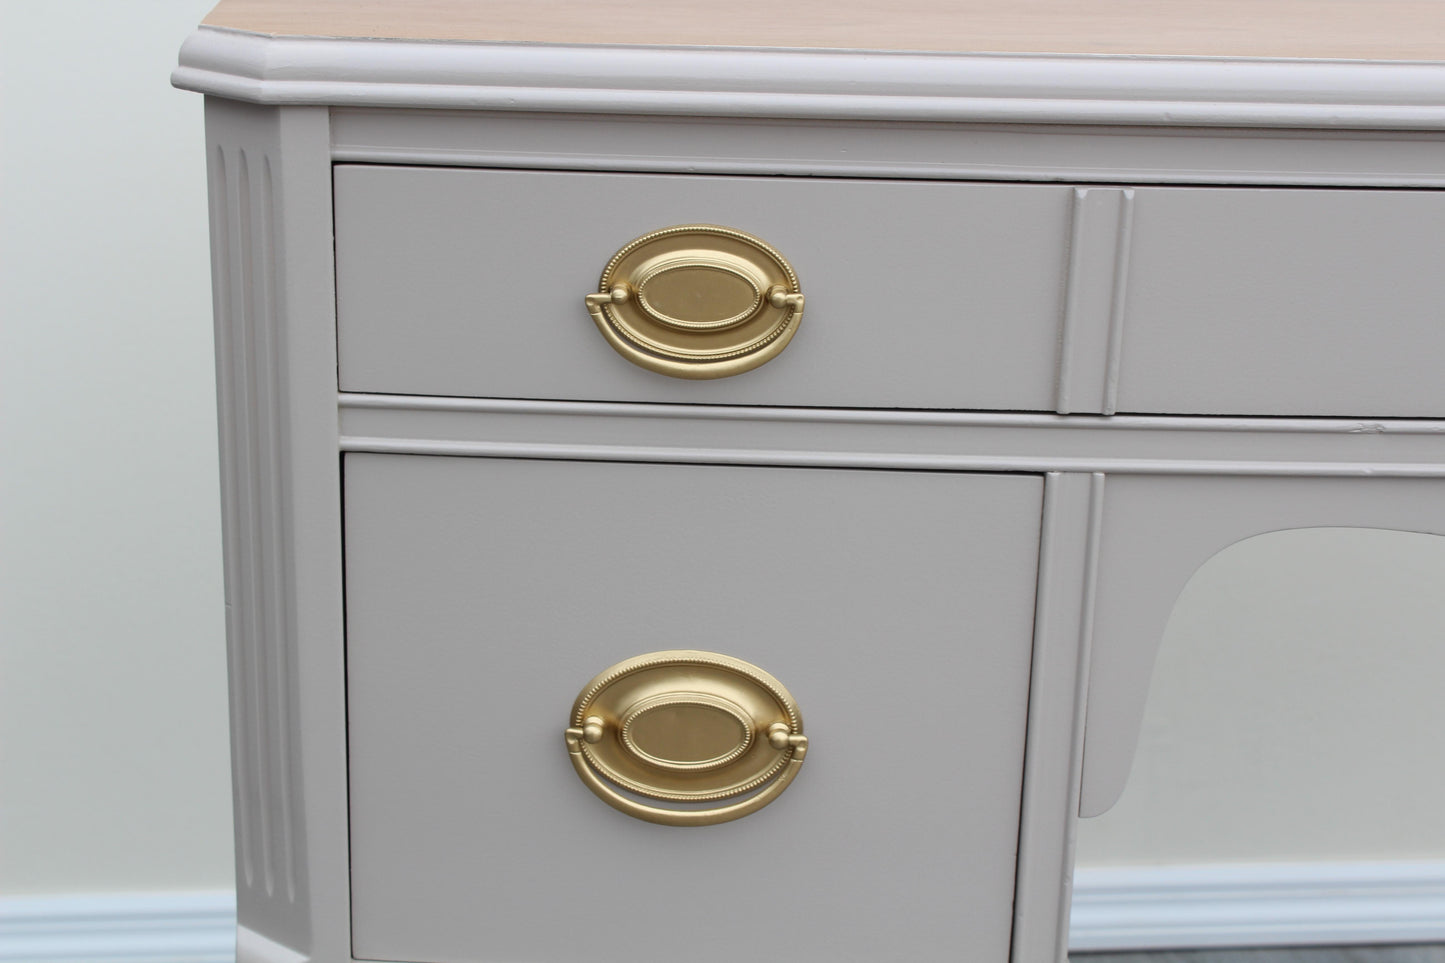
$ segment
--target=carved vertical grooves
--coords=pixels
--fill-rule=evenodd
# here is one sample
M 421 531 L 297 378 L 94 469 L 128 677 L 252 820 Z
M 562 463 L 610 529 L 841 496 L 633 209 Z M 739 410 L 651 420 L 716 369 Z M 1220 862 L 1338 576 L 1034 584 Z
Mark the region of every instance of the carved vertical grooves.
M 1122 198 L 1115 254 L 1115 268 L 1111 293 L 1109 336 L 1103 414 L 1112 415 L 1116 412 L 1119 376 L 1121 363 L 1129 265 L 1131 260 L 1135 194 L 1134 189 L 1124 189 Z
M 238 480 L 244 548 L 241 576 L 243 605 L 244 684 L 247 697 L 244 727 L 250 738 L 246 762 L 248 774 L 253 783 L 253 835 L 249 843 L 259 870 L 257 884 L 269 896 L 273 890 L 272 868 L 265 842 L 270 834 L 268 805 L 271 794 L 263 752 L 268 744 L 266 695 L 262 683 L 263 642 L 261 628 L 266 610 L 261 595 L 260 572 L 263 549 L 259 528 L 260 500 L 258 471 L 259 422 L 256 400 L 254 346 L 256 327 L 254 251 L 255 239 L 249 155 L 244 149 L 238 151 L 237 179 L 238 183 L 238 311 L 235 330 L 236 395 L 234 399 L 246 461 L 245 476 Z
M 1076 801 L 1080 798 L 1081 778 L 1084 756 L 1084 732 L 1087 709 L 1088 683 L 1091 669 L 1099 569 L 1100 549 L 1103 532 L 1104 493 L 1107 476 L 1103 473 L 1091 473 L 1090 479 L 1083 590 L 1078 622 L 1079 632 L 1077 671 L 1074 703 L 1075 711 L 1073 734 L 1072 763 L 1070 769 L 1070 797 Z M 1071 833 L 1070 850 L 1072 855 L 1073 842 Z
M 1122 340 L 1122 316 L 1131 231 L 1133 190 L 1107 187 L 1074 188 L 1073 192 L 1064 307 L 1060 325 L 1056 404 L 1057 413 L 1113 413 Z
M 260 393 L 267 407 L 265 438 L 268 443 L 266 477 L 269 486 L 266 518 L 269 523 L 264 543 L 268 548 L 265 571 L 268 577 L 267 690 L 274 739 L 268 759 L 272 786 L 281 814 L 278 831 L 273 834 L 273 869 L 280 874 L 286 900 L 294 901 L 296 893 L 294 852 L 293 797 L 289 770 L 297 756 L 294 750 L 290 680 L 296 678 L 292 661 L 295 645 L 295 611 L 291 565 L 293 554 L 287 541 L 292 524 L 286 481 L 289 471 L 285 453 L 289 447 L 285 414 L 289 409 L 285 378 L 284 344 L 279 331 L 278 287 L 280 270 L 276 229 L 277 213 L 271 157 L 263 157 L 257 218 L 260 228 L 258 232 L 264 324 L 257 326 L 265 341 L 264 391 Z
M 1082 765 L 1084 705 L 1090 662 L 1105 479 L 1104 474 L 1050 473 L 1045 478 L 1031 674 L 1013 930 L 1010 963 L 1058 963 L 1066 956 L 1076 815 L 1079 805 Z
M 291 770 L 296 754 L 293 698 L 295 626 L 288 495 L 284 342 L 280 330 L 276 196 L 272 160 L 264 152 L 218 145 L 214 159 L 218 204 L 215 223 L 218 374 L 226 546 L 227 622 L 232 690 L 232 728 L 239 883 L 252 894 L 294 903 L 297 897 L 297 814 Z
M 1056 411 L 1063 414 L 1072 411 L 1072 381 L 1074 361 L 1076 330 L 1081 312 L 1081 278 L 1084 268 L 1082 261 L 1086 246 L 1084 231 L 1085 222 L 1083 203 L 1086 196 L 1086 189 L 1076 188 L 1071 193 L 1069 246 L 1067 252 L 1064 307 L 1060 330 L 1057 376 Z
M 240 576 L 243 561 L 239 540 L 232 534 L 241 531 L 241 500 L 239 486 L 244 484 L 245 466 L 235 442 L 244 435 L 244 425 L 240 425 L 232 361 L 238 356 L 233 334 L 237 331 L 236 286 L 232 284 L 233 230 L 239 231 L 238 219 L 230 215 L 240 209 L 232 200 L 233 186 L 226 149 L 218 144 L 214 149 L 211 192 L 215 334 L 218 346 L 216 372 L 219 403 L 220 467 L 222 490 L 222 522 L 227 535 L 224 541 L 224 567 L 226 576 L 225 615 L 228 644 L 228 676 L 230 680 L 231 744 L 233 763 L 233 801 L 237 831 L 236 859 L 240 885 L 249 888 L 255 884 L 255 864 L 249 840 L 256 838 L 252 826 L 254 815 L 249 780 L 252 744 L 243 731 L 247 687 L 243 684 L 245 647 L 241 643 L 245 630 L 245 605 Z
M 212 237 L 232 741 L 238 925 L 242 933 L 301 961 L 317 949 L 316 903 L 325 906 L 324 960 L 344 957 L 337 921 L 346 916 L 344 704 L 341 674 L 340 517 L 332 504 L 337 488 L 334 304 L 328 282 L 331 263 L 329 116 L 324 108 L 266 108 L 211 98 L 205 103 L 212 206 Z M 307 796 L 313 779 L 335 788 Z M 301 702 L 302 673 L 308 673 L 308 702 Z
M 249 152 L 240 150 L 238 168 L 242 235 L 240 239 L 243 308 L 239 328 L 238 364 L 239 408 L 247 420 L 245 442 L 249 468 L 244 484 L 247 552 L 244 579 L 247 590 L 247 650 L 248 730 L 252 736 L 251 769 L 256 791 L 256 852 L 260 869 L 258 885 L 268 897 L 274 893 L 274 868 L 270 850 L 273 787 L 266 753 L 272 745 L 270 695 L 266 679 L 272 603 L 266 595 L 264 579 L 269 545 L 265 539 L 263 514 L 270 500 L 265 489 L 270 480 L 262 459 L 265 429 L 264 392 L 258 390 L 258 368 L 263 361 L 256 354 L 257 342 L 264 336 L 257 298 L 255 193 Z

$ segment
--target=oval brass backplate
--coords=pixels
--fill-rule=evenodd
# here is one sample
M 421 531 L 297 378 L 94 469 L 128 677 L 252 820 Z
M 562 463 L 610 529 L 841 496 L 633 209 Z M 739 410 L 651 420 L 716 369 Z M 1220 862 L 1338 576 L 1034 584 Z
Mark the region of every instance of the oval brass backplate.
M 629 242 L 612 257 L 602 273 L 597 293 L 587 295 L 585 305 L 604 337 L 623 357 L 650 370 L 678 378 L 711 379 L 743 373 L 777 356 L 788 345 L 801 320 L 804 302 L 795 273 L 782 255 L 756 236 L 718 225 L 690 224 L 663 228 Z
M 614 665 L 595 677 L 576 699 L 565 741 L 576 771 L 594 793 L 619 810 L 648 821 L 670 825 L 708 825 L 738 818 L 766 806 L 790 784 L 808 749 L 800 712 L 791 695 L 776 679 L 758 667 L 728 656 L 695 650 L 672 650 L 641 655 Z M 744 797 L 735 802 L 709 808 L 669 808 L 642 803 L 634 795 L 673 803 L 700 804 Z

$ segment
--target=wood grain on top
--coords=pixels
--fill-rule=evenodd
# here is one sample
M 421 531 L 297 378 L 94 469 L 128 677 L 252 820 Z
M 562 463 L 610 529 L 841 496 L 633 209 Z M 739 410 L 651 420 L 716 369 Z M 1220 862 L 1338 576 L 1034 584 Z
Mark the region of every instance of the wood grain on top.
M 831 48 L 933 51 L 1412 60 L 1445 61 L 1445 0 L 222 0 L 203 23 L 271 35 L 512 42 Z

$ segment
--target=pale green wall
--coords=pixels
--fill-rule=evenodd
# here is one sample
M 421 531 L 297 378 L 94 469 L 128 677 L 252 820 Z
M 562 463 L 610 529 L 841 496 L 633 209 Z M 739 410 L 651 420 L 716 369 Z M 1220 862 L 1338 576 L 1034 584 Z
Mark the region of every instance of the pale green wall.
M 1079 865 L 1272 860 L 1445 858 L 1445 536 L 1338 529 L 1271 533 L 1233 545 L 1202 567 L 1185 588 L 1166 630 L 1151 689 L 1136 761 L 1127 788 L 1114 810 L 1079 826 Z
M 232 873 L 200 97 L 170 89 L 166 79 L 181 41 L 209 2 L 72 3 L 5 5 L 0 32 L 4 125 L 0 148 L 0 634 L 0 895 L 227 887 Z M 1081 829 L 1080 863 L 1445 856 L 1438 802 L 1445 794 L 1438 734 L 1445 730 L 1445 538 L 1310 533 L 1248 543 L 1221 556 L 1187 591 L 1165 641 L 1138 766 L 1118 809 Z
M 178 45 L 208 9 L 208 0 L 30 3 L 4 1 L 0 31 L 0 398 L 0 894 L 227 887 L 231 879 L 230 804 L 221 594 L 201 98 L 168 87 Z

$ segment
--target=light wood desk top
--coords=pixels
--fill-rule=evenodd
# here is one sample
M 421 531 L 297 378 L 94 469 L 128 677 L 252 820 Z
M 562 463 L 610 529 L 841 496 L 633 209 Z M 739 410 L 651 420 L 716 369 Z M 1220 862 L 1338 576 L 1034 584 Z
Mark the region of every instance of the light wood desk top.
M 790 0 L 467 0 L 222 0 L 204 24 L 270 35 L 571 44 L 686 45 L 975 52 L 1445 61 L 1445 0 L 993 0 Z

